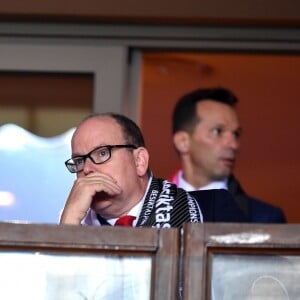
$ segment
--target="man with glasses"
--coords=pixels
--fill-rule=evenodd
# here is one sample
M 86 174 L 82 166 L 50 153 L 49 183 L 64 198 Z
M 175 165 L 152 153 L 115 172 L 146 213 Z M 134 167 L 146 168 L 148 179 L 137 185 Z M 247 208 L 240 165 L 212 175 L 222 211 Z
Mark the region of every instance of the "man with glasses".
M 60 218 L 60 224 L 112 225 L 124 225 L 124 223 L 118 223 L 121 218 L 126 220 L 126 225 L 137 226 L 144 226 L 160 228 L 179 227 L 186 222 L 202 222 L 202 214 L 197 201 L 190 194 L 167 181 L 153 177 L 149 168 L 149 154 L 146 148 L 141 131 L 133 121 L 122 115 L 110 113 L 98 114 L 89 116 L 80 123 L 73 135 L 71 143 L 72 157 L 64 163 L 71 173 L 76 173 L 77 177 L 74 183 Z

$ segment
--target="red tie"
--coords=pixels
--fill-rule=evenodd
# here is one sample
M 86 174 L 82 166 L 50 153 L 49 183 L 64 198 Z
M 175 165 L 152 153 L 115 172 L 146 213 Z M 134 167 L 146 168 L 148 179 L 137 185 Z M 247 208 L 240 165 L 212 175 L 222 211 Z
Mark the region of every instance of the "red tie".
M 126 216 L 121 217 L 116 221 L 115 226 L 132 226 L 133 221 L 137 218 L 134 216 L 128 215 L 124 215 Z

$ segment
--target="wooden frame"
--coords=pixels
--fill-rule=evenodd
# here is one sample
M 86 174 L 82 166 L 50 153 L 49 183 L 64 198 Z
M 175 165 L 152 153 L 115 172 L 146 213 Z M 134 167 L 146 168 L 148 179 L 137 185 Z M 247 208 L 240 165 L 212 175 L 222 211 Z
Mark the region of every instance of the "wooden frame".
M 81 258 L 92 257 L 93 269 L 97 269 L 97 264 L 93 264 L 97 261 L 97 257 L 103 257 L 108 259 L 112 257 L 123 258 L 136 258 L 145 257 L 150 259 L 151 271 L 151 285 L 149 293 L 150 295 L 149 299 L 161 300 L 172 299 L 177 299 L 178 266 L 179 246 L 178 230 L 174 229 L 135 228 L 99 227 L 80 226 L 41 224 L 26 224 L 0 223 L 0 256 L 9 253 L 14 253 L 16 258 L 17 256 L 25 253 L 34 255 L 39 254 L 52 254 L 56 257 L 61 257 L 61 261 L 74 256 L 79 263 Z M 34 270 L 34 266 L 25 271 L 30 273 L 31 269 Z M 131 297 L 127 295 L 125 299 L 136 299 Z M 6 276 L 7 269 L 2 269 Z M 137 274 L 140 267 L 134 270 Z M 82 299 L 90 299 L 82 295 Z M 107 272 L 109 268 L 103 271 Z M 61 268 L 65 268 L 62 264 Z
M 189 224 L 185 225 L 183 267 L 183 292 L 185 300 L 203 299 L 207 300 L 234 299 L 253 299 L 254 295 L 272 290 L 276 295 L 277 299 L 295 299 L 295 295 L 299 295 L 300 290 L 297 283 L 300 278 L 300 238 L 299 233 L 300 225 L 292 224 L 287 225 L 255 224 L 205 223 L 207 224 Z M 218 295 L 218 289 L 225 287 L 222 291 Z
M 26 40 L 22 39 L 3 39 L 0 33 L 0 47 L 1 55 L 0 59 L 1 71 L 18 72 L 56 73 L 87 74 L 93 76 L 93 112 L 99 112 L 112 111 L 121 113 L 124 102 L 124 94 L 126 82 L 127 62 L 127 48 L 119 45 L 106 45 L 96 42 L 91 44 L 88 42 L 83 42 L 77 39 L 48 39 L 46 43 L 44 39 L 34 39 L 31 34 Z

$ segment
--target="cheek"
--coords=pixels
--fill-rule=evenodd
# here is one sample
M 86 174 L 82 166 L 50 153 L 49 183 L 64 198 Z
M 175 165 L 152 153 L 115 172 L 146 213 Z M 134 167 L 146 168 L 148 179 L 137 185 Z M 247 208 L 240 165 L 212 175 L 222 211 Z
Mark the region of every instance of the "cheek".
M 136 173 L 135 169 L 132 168 L 132 165 L 125 170 L 124 169 L 119 171 L 114 178 L 115 178 L 118 184 L 122 189 L 123 191 L 127 191 L 132 189 L 132 186 L 136 187 Z
M 191 150 L 191 156 L 195 158 L 194 159 L 200 163 L 202 163 L 210 161 L 215 159 L 213 158 L 216 157 L 218 152 L 218 145 L 210 139 L 205 139 L 201 138 L 203 139 L 194 140 L 192 144 L 191 145 L 190 152 Z
M 210 151 L 213 147 L 213 145 L 212 140 L 207 138 L 208 137 L 197 135 L 199 136 L 196 136 L 192 139 L 191 140 L 190 147 L 191 151 L 195 153 L 200 152 L 205 152 Z
M 113 172 L 114 176 L 118 182 L 125 182 L 129 180 L 132 180 L 133 177 L 136 173 L 136 167 L 135 162 L 131 159 L 133 158 L 123 157 L 123 159 L 115 163 L 113 167 L 114 168 L 109 171 Z
M 221 147 L 222 143 L 220 138 L 214 136 L 208 135 L 199 135 L 194 141 L 199 150 L 200 148 L 206 151 L 213 152 L 218 152 Z
M 205 146 L 200 148 L 195 149 L 192 155 L 192 156 L 197 164 L 205 164 L 206 161 L 210 161 L 212 156 L 212 152 Z

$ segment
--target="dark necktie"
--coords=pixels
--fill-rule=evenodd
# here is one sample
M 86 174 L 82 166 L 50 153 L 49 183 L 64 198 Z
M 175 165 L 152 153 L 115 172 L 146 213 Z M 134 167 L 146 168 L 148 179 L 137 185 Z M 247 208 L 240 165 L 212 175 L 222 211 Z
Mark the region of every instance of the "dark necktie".
M 130 215 L 126 215 L 122 217 L 121 217 L 116 221 L 115 226 L 132 226 L 133 222 L 136 218 L 136 217 Z

